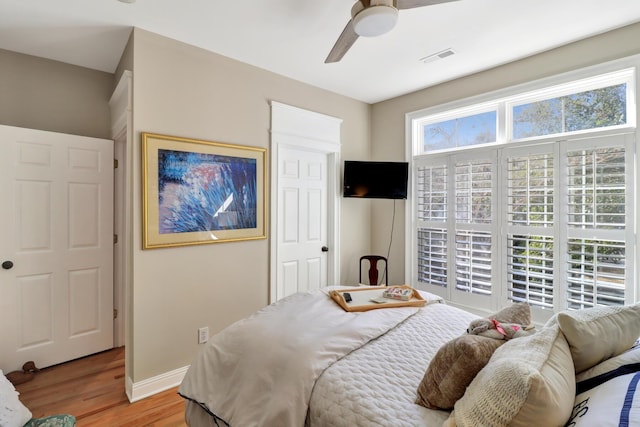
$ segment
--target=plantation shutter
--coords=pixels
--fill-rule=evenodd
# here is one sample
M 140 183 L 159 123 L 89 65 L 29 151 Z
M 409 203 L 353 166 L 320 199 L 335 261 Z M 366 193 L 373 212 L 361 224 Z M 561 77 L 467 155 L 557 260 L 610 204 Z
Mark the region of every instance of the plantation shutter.
M 578 150 L 568 150 L 567 155 L 567 173 L 568 177 L 567 194 L 568 213 L 567 276 L 567 300 L 569 308 L 578 309 L 602 305 L 623 305 L 625 300 L 626 250 L 625 246 L 627 173 L 626 172 L 626 155 L 624 146 L 609 147 Z
M 495 164 L 489 159 L 456 161 L 455 172 L 455 282 L 457 290 L 467 292 L 487 295 L 491 295 L 492 271 L 492 230 L 491 226 L 493 219 L 492 212 L 494 177 Z
M 509 155 L 506 159 L 506 229 L 507 233 L 506 244 L 506 267 L 507 299 L 515 302 L 528 301 L 530 305 L 553 309 L 554 301 L 554 252 L 555 242 L 553 226 L 556 213 L 555 204 L 554 154 L 548 147 L 542 147 L 533 153 Z
M 447 286 L 447 242 L 448 236 L 446 228 L 448 195 L 448 180 L 446 163 L 432 165 L 426 164 L 418 164 L 414 173 L 416 185 L 417 229 L 417 276 L 419 282 L 445 287 Z

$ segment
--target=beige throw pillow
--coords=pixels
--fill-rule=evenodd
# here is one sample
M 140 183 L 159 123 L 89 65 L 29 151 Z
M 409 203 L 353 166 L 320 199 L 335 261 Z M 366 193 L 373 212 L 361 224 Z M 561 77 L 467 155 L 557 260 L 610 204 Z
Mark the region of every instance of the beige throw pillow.
M 574 311 L 561 312 L 557 316 L 557 321 L 569 344 L 575 367 L 575 372 L 579 373 L 629 349 L 640 335 L 640 304 L 627 306 L 607 307 L 598 307 Z
M 501 427 L 560 426 L 565 425 L 571 414 L 575 396 L 575 382 L 574 369 L 568 344 L 557 325 L 552 325 L 532 335 L 509 341 L 496 350 L 490 361 L 476 376 L 461 399 L 456 402 L 454 410 L 445 425 L 461 427 Z
M 448 342 L 440 348 L 430 363 L 417 390 L 418 395 L 416 403 L 427 408 L 450 410 L 458 399 L 462 397 L 467 387 L 478 373 L 487 363 L 496 349 L 506 341 L 475 335 L 463 335 Z M 518 302 L 488 317 L 502 322 L 528 325 L 531 321 L 530 305 Z
M 418 396 L 416 403 L 427 408 L 451 410 L 458 399 L 462 397 L 467 387 L 476 375 L 487 363 L 494 352 L 504 341 L 476 335 L 464 335 L 450 341 L 440 348 L 431 362 L 418 388 Z

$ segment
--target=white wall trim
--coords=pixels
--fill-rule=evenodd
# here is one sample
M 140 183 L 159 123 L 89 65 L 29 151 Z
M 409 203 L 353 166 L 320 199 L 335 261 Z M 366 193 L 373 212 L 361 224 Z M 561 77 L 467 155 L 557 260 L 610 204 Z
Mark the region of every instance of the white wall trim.
M 132 127 L 132 72 L 125 69 L 109 101 L 111 116 L 111 137 L 114 141 L 114 157 L 119 160 L 119 170 L 118 188 L 114 188 L 114 195 L 119 199 L 113 201 L 120 212 L 114 212 L 114 219 L 118 218 L 119 229 L 113 231 L 119 235 L 119 243 L 114 254 L 114 308 L 118 310 L 118 317 L 114 322 L 114 347 L 126 346 L 127 316 L 128 312 L 126 296 L 131 285 L 132 258 L 131 198 L 133 146 Z
M 185 376 L 189 366 L 185 366 L 159 375 L 151 378 L 140 381 L 136 383 L 132 383 L 131 379 L 127 376 L 126 392 L 128 399 L 132 403 L 158 393 L 177 386 L 180 384 Z
M 330 249 L 328 254 L 327 265 L 328 270 L 327 281 L 331 284 L 340 283 L 340 198 L 341 192 L 339 187 L 340 179 L 340 158 L 341 144 L 340 140 L 342 119 L 303 109 L 271 100 L 271 167 L 272 175 L 271 179 L 270 252 L 270 302 L 274 302 L 276 298 L 277 254 L 277 231 L 278 185 L 278 155 L 279 147 L 287 145 L 328 154 L 327 208 L 328 212 L 327 245 Z
M 131 86 L 132 72 L 125 69 L 109 101 L 111 113 L 111 134 L 112 138 L 119 134 L 124 129 L 127 127 L 127 113 L 131 111 L 131 106 L 132 90 Z

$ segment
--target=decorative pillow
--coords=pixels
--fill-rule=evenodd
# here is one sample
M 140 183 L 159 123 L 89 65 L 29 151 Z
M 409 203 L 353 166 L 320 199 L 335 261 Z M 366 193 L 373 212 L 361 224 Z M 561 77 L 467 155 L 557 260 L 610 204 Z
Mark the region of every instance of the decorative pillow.
M 4 375 L 0 369 L 0 426 L 5 427 L 23 427 L 32 417 L 31 412 L 20 402 L 18 397 L 19 393 L 15 389 L 13 385 Z
M 478 373 L 487 363 L 496 349 L 506 341 L 475 335 L 463 335 L 450 341 L 441 347 L 432 360 L 417 390 L 418 395 L 416 403 L 427 408 L 451 410 L 458 399 L 462 397 L 467 387 Z M 506 323 L 517 323 L 527 325 L 531 322 L 530 305 L 523 303 L 519 303 L 508 307 L 488 317 Z
M 603 361 L 617 355 L 629 349 L 640 335 L 640 304 L 630 305 L 631 306 L 601 307 L 558 313 L 557 320 L 559 325 L 569 344 L 575 367 L 575 372 L 579 373 L 594 366 Z
M 604 361 L 576 375 L 576 382 L 578 383 L 603 374 L 613 371 L 622 366 L 634 364 L 640 364 L 640 340 L 637 340 L 630 349 L 618 355 Z
M 567 426 L 572 427 L 588 427 L 631 426 L 640 425 L 640 391 L 637 384 L 640 380 L 640 364 L 633 365 L 625 365 L 577 384 L 577 394 L 572 414 Z
M 450 341 L 440 348 L 431 362 L 418 388 L 418 396 L 416 403 L 427 408 L 451 410 L 458 399 L 462 397 L 467 387 L 480 370 L 486 365 L 494 352 L 504 341 L 476 335 L 464 335 Z
M 454 410 L 444 425 L 462 427 L 499 427 L 563 426 L 570 417 L 574 402 L 575 390 L 574 368 L 568 344 L 557 325 L 543 329 L 535 334 L 509 341 L 496 350 L 490 361 L 476 376 L 461 399 L 456 402 Z
M 66 414 L 62 415 L 57 415 L 49 416 L 42 418 L 33 419 L 27 424 L 23 427 L 72 427 L 76 425 L 76 420 L 74 416 Z

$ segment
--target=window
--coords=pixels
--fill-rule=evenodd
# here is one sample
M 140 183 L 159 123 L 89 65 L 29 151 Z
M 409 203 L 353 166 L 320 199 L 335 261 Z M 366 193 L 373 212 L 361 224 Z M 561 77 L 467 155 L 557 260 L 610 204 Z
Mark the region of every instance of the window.
M 634 177 L 636 173 L 634 69 L 620 71 L 519 94 L 486 103 L 430 114 L 415 113 L 413 120 L 413 191 L 414 221 L 410 231 L 417 250 L 413 276 L 419 287 L 442 295 L 454 302 L 479 308 L 493 309 L 517 301 L 527 301 L 537 311 L 539 320 L 550 317 L 555 311 L 605 305 L 621 305 L 635 300 L 636 290 L 633 263 L 636 241 Z
M 450 112 L 443 116 L 434 116 L 420 122 L 421 135 L 420 136 L 422 142 L 421 152 L 428 152 L 497 142 L 497 107 L 494 103 L 488 105 L 481 105 Z
M 562 134 L 601 128 L 617 126 L 626 124 L 626 82 L 616 85 L 549 99 L 513 106 L 513 139 L 519 139 L 556 134 Z

